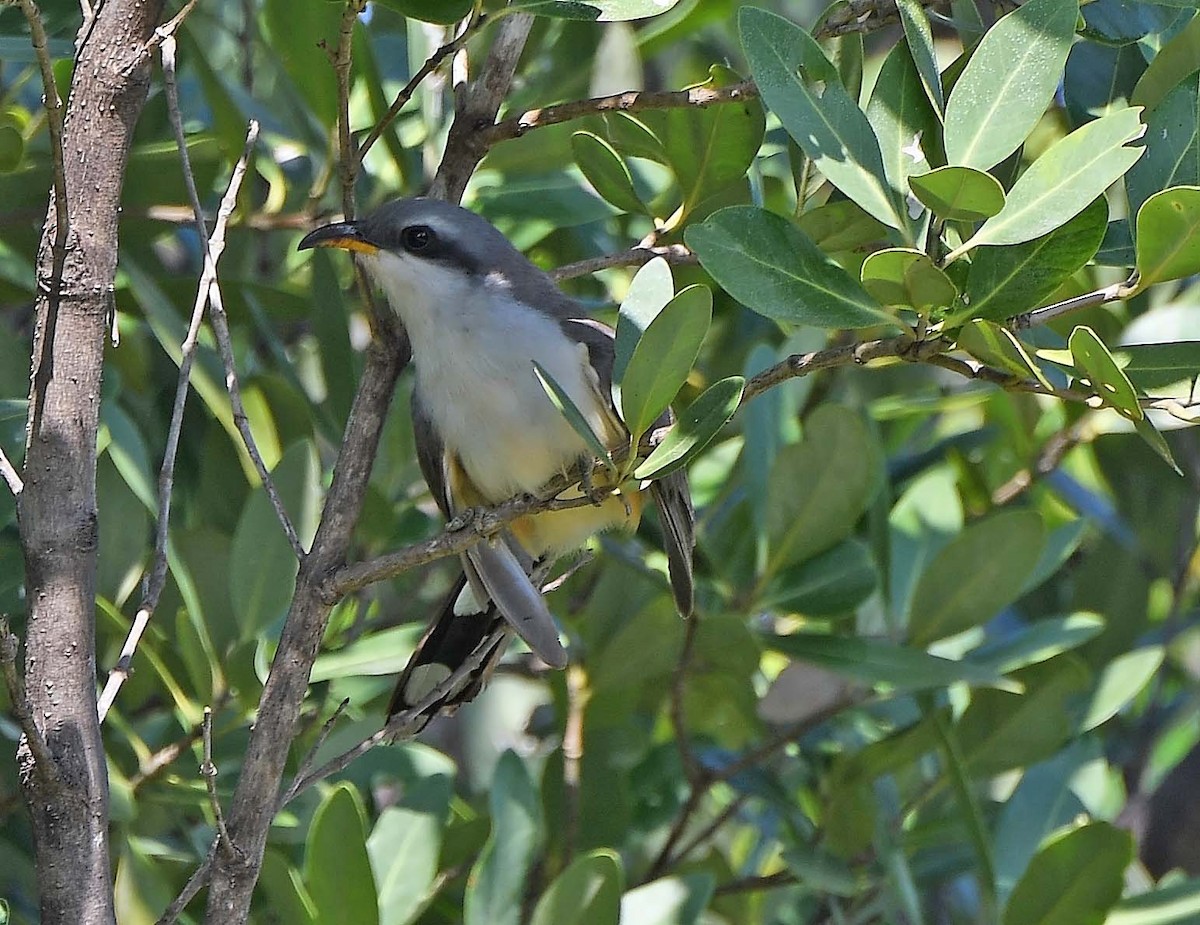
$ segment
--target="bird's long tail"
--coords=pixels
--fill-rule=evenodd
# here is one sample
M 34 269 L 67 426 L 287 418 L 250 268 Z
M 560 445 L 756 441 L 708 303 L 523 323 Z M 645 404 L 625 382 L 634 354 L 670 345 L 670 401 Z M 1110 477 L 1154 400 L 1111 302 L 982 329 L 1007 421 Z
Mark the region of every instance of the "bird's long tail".
M 467 583 L 466 575 L 462 573 L 454 585 L 400 677 L 388 708 L 389 718 L 421 703 L 434 689 L 457 671 L 483 645 L 490 645 L 490 651 L 483 653 L 479 665 L 449 689 L 426 713 L 427 718 L 470 701 L 479 693 L 504 651 L 511 633 L 507 633 L 489 643 L 488 638 L 504 621 L 491 601 L 479 603 Z

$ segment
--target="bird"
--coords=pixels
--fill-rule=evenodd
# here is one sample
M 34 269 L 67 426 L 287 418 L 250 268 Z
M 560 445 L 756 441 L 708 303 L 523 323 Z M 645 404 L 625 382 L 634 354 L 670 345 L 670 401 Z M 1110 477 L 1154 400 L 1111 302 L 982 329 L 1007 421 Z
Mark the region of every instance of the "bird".
M 554 479 L 594 462 L 589 446 L 548 396 L 535 371 L 539 366 L 569 397 L 600 441 L 610 450 L 628 445 L 629 434 L 612 400 L 614 329 L 592 318 L 483 216 L 449 202 L 427 197 L 392 200 L 361 219 L 324 225 L 303 236 L 297 249 L 338 248 L 351 252 L 404 326 L 411 345 L 415 378 L 411 401 L 416 453 L 422 474 L 441 513 L 453 524 L 518 495 L 536 493 Z M 694 514 L 686 472 L 679 470 L 646 486 L 626 483 L 588 506 L 529 514 L 509 523 L 501 533 L 473 544 L 461 557 L 462 570 L 400 676 L 388 710 L 389 718 L 418 704 L 465 663 L 504 620 L 548 666 L 561 669 L 569 663 L 554 618 L 530 575 L 543 563 L 577 551 L 594 535 L 615 528 L 636 529 L 647 492 L 658 508 L 673 595 L 680 614 L 690 618 L 694 605 Z M 467 683 L 437 705 L 448 711 L 477 696 L 509 639 L 504 634 L 483 657 Z M 668 409 L 655 425 L 662 426 L 673 420 Z

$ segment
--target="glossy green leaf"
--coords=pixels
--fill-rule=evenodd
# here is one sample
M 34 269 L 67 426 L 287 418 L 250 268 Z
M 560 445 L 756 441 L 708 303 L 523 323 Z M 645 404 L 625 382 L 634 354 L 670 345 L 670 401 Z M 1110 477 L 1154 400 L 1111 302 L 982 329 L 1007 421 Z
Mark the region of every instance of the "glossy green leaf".
M 879 483 L 882 460 L 880 450 L 860 415 L 837 404 L 823 404 L 812 413 L 806 423 L 804 441 L 783 448 L 778 454 L 769 479 L 768 494 L 775 501 L 767 511 L 767 531 L 770 553 L 766 573 L 771 576 L 787 565 L 799 563 L 832 547 L 849 535 Z
M 1050 385 L 1045 375 L 1016 336 L 1008 329 L 989 321 L 973 321 L 962 328 L 956 339 L 960 348 L 988 365 L 1002 369 L 1017 376 L 1035 378 L 1047 389 Z
M 1088 123 L 1057 142 L 1031 165 L 1013 186 L 1001 211 L 986 221 L 973 237 L 946 257 L 948 262 L 970 249 L 985 244 L 1014 244 L 1037 238 L 1061 226 L 1083 210 L 1129 169 L 1145 149 L 1125 147 L 1127 143 L 1141 137 L 1145 128 L 1139 120 L 1140 109 L 1128 108 Z
M 399 673 L 406 665 L 424 629 L 421 625 L 412 624 L 394 627 L 366 635 L 337 651 L 324 652 L 317 657 L 310 678 L 311 684 L 341 677 L 356 677 L 368 675 L 390 675 Z
M 671 300 L 643 332 L 620 381 L 621 396 L 620 409 L 621 415 L 635 441 L 641 437 L 670 404 L 686 381 L 702 345 L 712 319 L 712 293 L 706 286 L 698 284 L 684 289 Z
M 703 266 L 729 294 L 752 310 L 775 320 L 809 324 L 830 328 L 858 328 L 892 320 L 857 283 L 825 255 L 792 223 L 780 216 L 753 207 L 735 206 L 719 211 L 700 224 L 687 228 L 685 242 L 699 257 Z
M 259 486 L 252 492 L 243 509 L 234 534 L 230 559 L 229 584 L 231 601 L 240 626 L 243 640 L 254 638 L 285 614 L 291 600 L 298 563 L 263 487 Z M 289 449 L 271 473 L 276 487 L 298 531 L 315 516 L 319 476 L 312 447 L 306 443 L 299 443 Z
M 324 925 L 377 925 L 379 918 L 376 890 L 366 846 L 366 813 L 357 790 L 350 783 L 342 782 L 335 785 L 316 810 L 308 833 L 305 858 L 305 881 L 317 912 L 317 920 Z
M 767 646 L 792 658 L 810 662 L 850 678 L 874 685 L 882 685 L 901 691 L 935 689 L 963 682 L 974 685 L 990 686 L 1004 683 L 1002 676 L 992 668 L 967 661 L 957 661 L 932 655 L 918 649 L 897 646 L 886 642 L 858 637 L 846 637 L 814 633 L 794 633 L 766 637 L 764 641 Z
M 1000 19 L 982 38 L 947 100 L 945 120 L 945 148 L 949 163 L 987 170 L 1006 158 L 1022 144 L 1048 107 L 1059 84 L 1075 30 L 1078 8 L 1077 0 L 1031 0 Z
M 1114 46 L 1084 41 L 1073 44 L 1066 66 L 1063 83 L 1064 99 L 1071 126 L 1076 127 L 1088 121 L 1130 104 L 1134 87 L 1147 67 L 1146 59 L 1138 44 Z M 1145 9 L 1150 5 L 1139 3 L 1135 6 Z
M 1146 153 L 1129 171 L 1125 179 L 1130 215 L 1136 215 L 1145 201 L 1158 191 L 1177 186 L 1200 186 L 1200 77 L 1198 72 L 1172 90 L 1158 107 L 1148 113 L 1145 139 Z
M 700 871 L 656 880 L 630 890 L 622 897 L 619 920 L 622 925 L 699 925 L 713 893 L 714 881 L 711 874 Z
M 958 291 L 951 279 L 921 251 L 904 248 L 892 248 L 874 252 L 864 261 L 861 272 L 861 281 L 867 292 L 884 306 L 909 306 L 923 313 L 951 305 L 958 298 Z
M 1124 872 L 1133 856 L 1133 842 L 1130 834 L 1106 822 L 1093 822 L 1052 837 L 1036 854 L 1010 896 L 1003 918 L 1004 925 L 1091 925 L 1102 920 L 1120 898 L 1124 884 Z
M 1136 252 L 1140 289 L 1160 282 L 1188 277 L 1200 272 L 1200 187 L 1175 187 L 1157 193 L 1149 197 L 1138 212 L 1136 227 Z
M 634 187 L 632 177 L 627 166 L 614 148 L 606 141 L 593 133 L 581 131 L 572 135 L 571 144 L 575 160 L 586 178 L 600 196 L 621 210 L 633 213 L 642 213 L 646 211 Z
M 1172 90 L 1200 68 L 1200 17 L 1192 19 L 1183 29 L 1160 48 L 1137 83 L 1130 100 L 1131 105 L 1142 106 L 1152 112 L 1168 95 Z
M 560 18 L 602 22 L 632 20 L 657 16 L 670 10 L 680 0 L 518 0 L 510 6 L 539 15 Z
M 869 548 L 858 540 L 850 538 L 822 553 L 793 567 L 785 569 L 777 576 L 764 596 L 758 603 L 760 607 L 818 616 L 834 615 L 851 610 L 872 594 L 878 585 L 879 574 Z
M 886 56 L 865 110 L 867 118 L 878 140 L 886 178 L 892 189 L 903 196 L 908 194 L 910 174 L 924 172 L 929 166 L 921 144 L 936 137 L 937 118 L 926 94 L 921 79 L 906 43 L 897 43 Z M 818 209 L 801 216 L 800 223 L 803 228 L 805 219 Z M 846 205 L 850 203 L 831 203 L 821 208 Z M 809 231 L 820 247 L 821 243 L 817 235 Z M 828 252 L 834 249 L 821 246 Z
M 1184 381 L 1188 381 L 1200 374 L 1200 340 L 1188 340 L 1172 343 L 1162 343 L 1122 345 L 1116 349 L 1118 356 L 1125 361 L 1123 372 L 1138 387 L 1145 390 L 1160 389 Z
M 1140 694 L 1147 684 L 1156 676 L 1163 664 L 1165 652 L 1162 646 L 1145 646 L 1119 655 L 1103 668 L 1079 728 L 1082 733 L 1098 726 L 1114 716 Z
M 1106 404 L 1116 408 L 1131 419 L 1138 420 L 1144 417 L 1136 391 L 1106 346 L 1090 327 L 1079 325 L 1072 332 L 1069 338 L 1069 347 L 1077 369 L 1085 375 L 1094 390 Z
M 536 785 L 519 757 L 513 751 L 506 751 L 497 762 L 488 796 L 491 819 L 491 831 L 486 844 L 476 860 L 468 880 L 464 903 L 464 925 L 519 925 L 526 877 L 544 838 L 541 802 Z
M 632 354 L 647 327 L 674 296 L 674 285 L 670 265 L 662 257 L 655 257 L 637 271 L 620 306 L 615 335 L 615 354 L 613 374 L 614 389 L 613 394 L 614 403 L 619 407 L 619 384 Z
M 990 516 L 968 526 L 935 556 L 918 581 L 912 603 L 909 633 L 911 642 L 922 646 L 986 622 L 1020 594 L 1025 579 L 1037 564 L 1044 537 L 1040 516 L 1030 511 L 1012 511 Z
M 295 869 L 281 853 L 269 848 L 264 855 L 259 882 L 259 886 L 274 911 L 282 918 L 300 925 L 318 925 L 317 918 L 318 911 L 304 884 L 299 871 Z
M 624 876 L 620 858 L 610 850 L 598 850 L 575 859 L 551 884 L 539 900 L 534 910 L 530 925 L 557 925 L 568 922 L 578 925 L 618 925 Z
M 931 27 L 925 9 L 918 0 L 897 0 L 897 7 L 905 37 L 921 80 L 922 85 L 931 103 L 939 114 L 945 107 L 942 86 Z
M 398 806 L 389 806 L 380 814 L 367 841 L 367 849 L 378 890 L 379 925 L 405 925 L 415 919 L 427 902 L 438 868 L 438 859 L 442 838 L 442 820 L 431 812 L 421 812 Z
M 666 158 L 675 174 L 683 194 L 682 216 L 689 215 L 701 201 L 744 177 L 761 146 L 765 129 L 765 113 L 758 99 L 745 99 L 737 102 L 705 107 L 676 107 L 646 114 L 646 122 L 661 138 Z M 709 89 L 717 89 L 738 82 L 741 76 L 725 67 L 713 66 L 709 80 L 697 86 Z
M 1103 619 L 1094 614 L 1081 612 L 1064 617 L 1043 618 L 1029 626 L 994 643 L 982 646 L 972 653 L 972 660 L 990 667 L 1003 674 L 1045 661 L 1082 645 L 1103 631 L 1105 624 Z
M 342 12 L 341 4 L 318 2 L 294 2 L 290 0 L 266 0 L 264 11 L 271 45 L 304 101 L 322 126 L 330 127 L 335 123 L 337 112 L 337 86 L 327 49 L 337 48 Z
M 1096 253 L 1106 232 L 1108 209 L 1104 196 L 1099 198 L 1069 222 L 1048 234 L 1025 243 L 1000 247 L 988 246 L 979 248 L 973 253 L 965 289 L 965 308 L 947 324 L 966 317 L 1000 321 L 1041 305 L 1068 279 L 1088 262 Z
M 612 456 L 583 414 L 566 391 L 537 361 L 533 361 L 533 371 L 547 396 L 596 458 L 605 462 L 612 468 Z
M 863 211 L 858 205 L 848 200 L 831 202 L 805 212 L 795 219 L 796 226 L 823 252 L 829 254 L 868 247 L 886 240 L 889 233 L 886 227 Z
M 711 386 L 678 415 L 676 423 L 668 435 L 634 471 L 634 477 L 638 479 L 660 478 L 686 465 L 711 441 L 737 410 L 745 385 L 745 379 L 735 376 L 720 380 Z
M 408 17 L 426 22 L 441 24 L 455 23 L 469 15 L 474 5 L 474 0 L 373 0 L 380 5 L 393 10 Z
M 763 100 L 812 161 L 814 167 L 849 198 L 886 225 L 904 231 L 908 224 L 887 182 L 879 145 L 865 115 L 841 84 L 836 71 L 813 38 L 790 21 L 767 11 L 748 6 L 741 8 L 738 19 L 743 48 Z
M 999 181 L 986 172 L 965 166 L 944 166 L 918 176 L 911 177 L 909 181 L 913 195 L 936 215 L 945 219 L 974 222 L 989 218 L 1001 211 L 1005 202 L 1004 190 Z

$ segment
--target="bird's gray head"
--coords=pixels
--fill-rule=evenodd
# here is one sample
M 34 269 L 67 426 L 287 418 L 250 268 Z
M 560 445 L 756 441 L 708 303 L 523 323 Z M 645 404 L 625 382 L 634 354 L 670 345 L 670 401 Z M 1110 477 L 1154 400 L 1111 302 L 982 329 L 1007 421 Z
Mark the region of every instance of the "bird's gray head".
M 303 238 L 297 248 L 337 247 L 361 254 L 364 267 L 385 292 L 407 323 L 416 319 L 404 317 L 428 304 L 454 302 L 488 293 L 508 297 L 557 317 L 576 313 L 574 303 L 559 290 L 552 280 L 519 252 L 490 221 L 451 203 L 433 199 L 413 198 L 389 202 L 361 220 L 335 223 L 314 230 Z

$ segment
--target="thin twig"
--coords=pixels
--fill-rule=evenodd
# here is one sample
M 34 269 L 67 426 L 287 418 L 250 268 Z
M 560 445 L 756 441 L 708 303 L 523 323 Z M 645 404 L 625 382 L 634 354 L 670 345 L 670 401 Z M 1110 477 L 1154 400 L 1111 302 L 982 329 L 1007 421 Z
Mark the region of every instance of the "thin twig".
M 199 770 L 204 779 L 210 807 L 214 815 L 218 831 L 218 842 L 233 856 L 240 856 L 241 852 L 233 841 L 229 833 L 216 789 L 215 780 L 219 771 L 212 760 L 212 708 L 205 705 L 202 723 L 203 757 Z
M 38 279 L 38 288 L 46 294 L 48 302 L 44 332 L 42 336 L 40 356 L 35 357 L 32 375 L 34 386 L 32 392 L 34 400 L 29 411 L 27 430 L 31 435 L 39 431 L 42 408 L 47 385 L 53 373 L 53 349 L 70 226 L 63 145 L 64 105 L 58 93 L 44 27 L 38 6 L 33 0 L 18 0 L 30 30 L 31 43 L 38 63 L 43 86 L 43 102 L 46 113 L 52 160 L 55 225 L 50 276 L 48 280 Z
M 566 674 L 567 710 L 561 749 L 563 757 L 563 795 L 564 813 L 563 832 L 564 854 L 563 863 L 565 867 L 574 857 L 578 846 L 581 797 L 581 768 L 584 751 L 584 718 L 588 696 L 586 674 L 581 666 L 577 664 L 568 667 Z
M 300 764 L 295 775 L 296 780 L 302 779 L 310 773 L 315 762 L 316 757 L 332 732 L 336 724 L 350 703 L 350 698 L 344 698 L 335 710 L 323 724 L 312 746 Z
M 132 65 L 126 66 L 135 66 L 153 53 L 154 49 L 173 37 L 197 4 L 199 0 L 188 0 L 177 14 L 165 23 L 156 28 L 150 39 L 138 49 L 136 58 Z
M 741 794 L 730 802 L 721 812 L 684 844 L 680 845 L 668 865 L 671 866 L 686 859 L 693 851 L 708 840 L 743 808 L 750 798 L 750 794 Z
M 1022 495 L 1039 480 L 1057 469 L 1069 451 L 1083 441 L 1089 424 L 1090 415 L 1086 415 L 1068 427 L 1054 434 L 1048 439 L 1031 466 L 1018 471 L 992 493 L 992 503 L 997 506 L 1002 506 L 1010 503 Z
M 168 907 L 157 921 L 155 925 L 173 925 L 191 901 L 208 882 L 218 849 L 218 842 L 214 840 L 205 859 L 193 873 L 177 897 Z
M 1010 318 L 1005 324 L 1012 330 L 1018 331 L 1043 324 L 1069 313 L 1113 301 L 1126 299 L 1137 290 L 1138 275 L 1136 273 L 1127 280 L 1072 298 L 1047 306 L 1035 309 Z
M 477 6 L 464 27 L 453 40 L 438 48 L 424 63 L 397 95 L 388 110 L 368 134 L 356 152 L 357 163 L 361 163 L 370 149 L 389 127 L 425 79 L 469 40 L 487 19 Z
M 354 145 L 350 124 L 350 85 L 354 26 L 359 15 L 365 7 L 365 0 L 346 0 L 340 25 L 338 46 L 333 58 L 338 98 L 338 110 L 337 127 L 339 151 L 338 169 L 341 181 L 343 213 L 347 220 L 353 219 L 355 212 L 354 190 L 360 161 Z
M 206 243 L 204 265 L 194 301 L 188 332 L 181 346 L 181 357 L 172 414 L 158 480 L 158 513 L 152 562 L 144 581 L 141 605 L 135 616 L 115 667 L 111 671 L 98 701 L 98 716 L 102 723 L 129 673 L 137 646 L 154 613 L 166 582 L 168 567 L 167 550 L 175 465 L 192 369 L 204 314 L 217 287 L 217 266 L 225 247 L 225 232 L 243 180 L 249 155 L 257 136 L 257 123 L 251 122 L 243 152 L 235 166 L 218 210 L 211 237 L 208 232 L 201 213 L 197 212 L 197 229 Z M 169 114 L 184 167 L 185 180 L 195 203 L 199 201 L 187 154 L 175 76 L 175 38 L 169 35 L 163 39 L 161 50 Z
M 232 416 L 290 546 L 298 559 L 304 560 L 305 552 L 255 440 L 242 402 L 230 334 L 218 277 L 213 249 L 210 245 L 203 211 L 190 162 L 179 109 L 175 71 L 175 39 L 167 35 L 162 42 L 161 54 L 169 104 L 168 109 L 182 162 L 185 184 L 193 210 L 197 230 L 204 245 L 205 275 L 208 279 L 206 296 L 212 311 L 212 323 L 226 375 L 226 386 L 230 399 Z M 251 119 L 243 152 L 235 166 L 229 189 L 234 189 L 234 177 L 239 187 L 258 135 L 259 124 Z M 227 190 L 221 209 L 228 207 L 231 213 L 237 199 Z M 222 235 L 217 242 L 224 248 L 223 225 Z
M 14 498 L 19 498 L 24 487 L 22 479 L 17 471 L 2 449 L 0 449 L 0 474 L 3 478 Z
M 48 745 L 35 721 L 33 709 L 28 698 L 18 663 L 19 641 L 10 630 L 6 619 L 0 618 L 0 672 L 3 676 L 10 703 L 10 709 L 23 733 L 22 741 L 32 761 L 32 768 L 22 767 L 22 774 L 30 770 L 39 780 L 44 791 L 38 795 L 40 799 L 49 800 L 58 799 L 70 794 L 62 781 L 58 766 L 50 752 Z M 19 754 L 18 759 L 21 764 L 26 765 Z
M 663 257 L 670 265 L 698 265 L 699 259 L 684 246 L 678 245 L 651 247 L 637 246 L 621 252 L 582 260 L 561 266 L 549 271 L 549 275 L 556 281 L 560 281 L 591 274 L 599 271 L 616 267 L 640 267 L 656 257 Z
M 138 771 L 130 777 L 128 782 L 130 790 L 135 794 L 141 787 L 157 778 L 201 738 L 203 731 L 203 723 L 197 723 L 188 732 L 186 736 L 159 749 L 140 762 Z M 222 689 L 213 700 L 213 711 L 221 711 L 231 696 L 228 689 Z
M 769 875 L 753 876 L 731 881 L 717 886 L 715 890 L 715 895 L 732 895 L 741 893 L 762 891 L 795 885 L 799 882 L 798 877 L 790 871 L 783 870 Z

